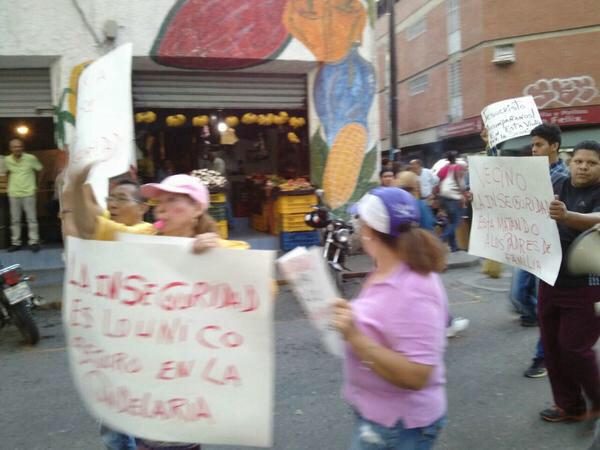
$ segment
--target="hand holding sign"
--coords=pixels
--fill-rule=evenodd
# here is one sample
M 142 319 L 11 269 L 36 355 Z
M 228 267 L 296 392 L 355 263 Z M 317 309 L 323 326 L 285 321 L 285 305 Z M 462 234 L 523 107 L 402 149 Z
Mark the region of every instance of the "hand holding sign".
M 500 143 L 513 138 L 529 134 L 534 127 L 542 123 L 540 115 L 534 100 L 530 95 L 525 97 L 515 98 L 501 101 L 489 105 L 482 110 L 481 114 L 484 124 L 488 131 L 489 146 L 493 147 Z
M 548 166 L 548 157 L 469 157 L 470 184 L 472 194 L 473 218 L 470 237 L 469 253 L 522 268 L 552 285 L 556 281 L 562 258 L 562 253 L 558 231 L 555 219 L 563 214 L 562 202 L 554 199 Z

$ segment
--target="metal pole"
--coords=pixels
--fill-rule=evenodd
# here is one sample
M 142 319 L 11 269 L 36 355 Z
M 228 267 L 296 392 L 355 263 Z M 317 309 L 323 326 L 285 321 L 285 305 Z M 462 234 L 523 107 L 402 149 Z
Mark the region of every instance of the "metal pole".
M 394 5 L 396 0 L 387 0 L 388 13 L 389 17 L 389 58 L 390 80 L 389 95 L 390 111 L 390 119 L 391 145 L 392 149 L 399 149 L 398 138 L 398 106 L 397 83 L 397 78 L 396 61 L 397 57 L 396 50 L 396 42 Z

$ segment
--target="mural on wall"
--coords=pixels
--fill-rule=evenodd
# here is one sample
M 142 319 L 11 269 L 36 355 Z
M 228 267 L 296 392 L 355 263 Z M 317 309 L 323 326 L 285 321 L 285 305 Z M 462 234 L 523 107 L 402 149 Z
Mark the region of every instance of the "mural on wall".
M 368 18 L 372 28 L 375 23 L 375 0 L 178 0 L 164 21 L 150 55 L 158 64 L 185 69 L 222 70 L 242 69 L 270 61 L 280 55 L 293 37 L 301 42 L 321 64 L 315 79 L 313 96 L 315 108 L 321 125 L 313 135 L 310 142 L 311 182 L 325 189 L 325 202 L 339 214 L 346 215 L 344 205 L 357 200 L 375 184 L 371 182 L 377 165 L 377 148 L 366 151 L 369 140 L 368 117 L 375 95 L 375 78 L 373 65 L 362 56 L 359 51 Z
M 275 58 L 289 44 L 290 37 L 282 22 L 282 16 L 287 0 L 178 0 L 164 21 L 151 51 L 151 56 L 158 64 L 185 69 L 212 70 L 228 70 L 245 68 L 264 63 Z
M 54 106 L 54 119 L 56 124 L 55 131 L 55 140 L 59 148 L 65 148 L 67 141 L 67 134 L 66 129 L 68 124 L 74 127 L 75 123 L 77 104 L 77 93 L 79 77 L 83 71 L 93 61 L 89 60 L 74 66 L 71 72 L 69 83 L 69 87 L 63 89 L 58 104 Z M 65 109 L 64 101 L 67 95 L 69 96 L 68 103 L 68 109 Z
M 345 204 L 359 199 L 374 184 L 370 182 L 377 163 L 377 152 L 376 148 L 365 154 L 368 141 L 368 114 L 374 99 L 375 87 L 375 78 L 373 65 L 362 57 L 358 52 L 367 19 L 367 13 L 362 3 L 358 0 L 290 0 L 286 6 L 284 21 L 289 33 L 300 41 L 323 63 L 315 78 L 313 97 L 315 108 L 325 135 L 325 141 L 321 136 L 321 129 L 317 130 L 311 139 L 311 181 L 325 190 L 325 203 L 333 208 L 336 215 L 346 216 Z
M 590 76 L 577 76 L 568 78 L 540 79 L 524 88 L 523 95 L 532 95 L 534 98 L 539 109 L 545 108 L 551 105 L 559 107 L 572 106 L 578 103 L 588 103 L 598 96 L 599 92 L 594 79 Z

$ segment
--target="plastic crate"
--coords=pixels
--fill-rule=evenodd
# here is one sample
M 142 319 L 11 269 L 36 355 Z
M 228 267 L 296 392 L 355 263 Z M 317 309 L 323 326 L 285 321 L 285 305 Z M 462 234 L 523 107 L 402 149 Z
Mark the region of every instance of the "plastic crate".
M 227 218 L 226 208 L 225 204 L 218 204 L 214 205 L 211 205 L 208 210 L 209 215 L 215 220 L 218 221 L 226 220 Z
M 228 224 L 227 220 L 222 220 L 217 222 L 218 233 L 221 238 L 224 239 L 228 239 Z
M 283 195 L 278 198 L 276 202 L 276 211 L 281 214 L 305 213 L 310 211 L 313 205 L 317 204 L 317 200 L 316 196 L 311 194 L 312 195 L 305 195 L 291 196 Z
M 263 232 L 267 232 L 268 230 L 268 223 L 267 216 L 263 214 L 254 214 L 251 216 L 250 223 L 252 228 L 257 231 Z
M 226 201 L 226 194 L 224 193 L 211 193 L 210 196 L 210 202 L 212 206 L 212 204 L 225 203 Z
M 280 232 L 314 231 L 314 228 L 306 224 L 304 219 L 306 214 L 302 213 L 298 214 L 285 214 L 279 215 L 278 227 Z
M 300 246 L 316 246 L 320 244 L 320 236 L 318 230 L 313 231 L 295 232 L 284 232 L 280 233 L 280 245 L 282 250 L 288 251 Z

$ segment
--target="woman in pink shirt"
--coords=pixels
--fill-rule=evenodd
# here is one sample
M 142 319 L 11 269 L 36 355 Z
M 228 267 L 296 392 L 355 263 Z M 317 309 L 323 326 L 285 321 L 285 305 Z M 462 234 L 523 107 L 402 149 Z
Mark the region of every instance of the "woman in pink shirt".
M 448 316 L 446 293 L 438 273 L 444 270 L 446 250 L 435 236 L 419 228 L 419 208 L 414 198 L 404 190 L 392 187 L 379 187 L 366 194 L 354 207 L 362 225 L 360 231 L 363 248 L 374 260 L 376 269 L 370 275 L 358 297 L 349 303 L 341 299 L 335 305 L 332 324 L 343 336 L 346 342 L 345 381 L 342 393 L 356 412 L 357 420 L 351 446 L 351 450 L 402 449 L 430 449 L 443 425 L 446 409 L 444 354 Z

